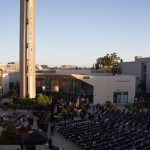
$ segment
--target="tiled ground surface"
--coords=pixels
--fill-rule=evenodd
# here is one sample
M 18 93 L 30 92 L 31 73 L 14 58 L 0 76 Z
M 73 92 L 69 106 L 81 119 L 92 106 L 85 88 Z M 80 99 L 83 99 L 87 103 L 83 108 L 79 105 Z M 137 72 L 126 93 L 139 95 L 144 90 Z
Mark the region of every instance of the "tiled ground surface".
M 77 145 L 69 141 L 64 139 L 65 138 L 56 132 L 54 137 L 52 137 L 53 141 L 53 144 L 58 147 L 61 148 L 63 148 L 63 150 L 81 150 Z M 0 150 L 17 150 L 18 147 L 20 150 L 20 146 L 18 145 L 8 146 L 10 145 L 0 145 Z M 47 145 L 38 145 L 40 146 L 36 146 L 36 150 L 48 150 Z M 10 110 L 6 110 L 8 111 L 0 109 L 0 115 L 3 114 L 11 113 L 15 111 Z M 34 123 L 33 128 L 37 129 L 37 125 L 35 120 Z M 22 112 L 26 113 L 30 113 L 32 112 L 24 111 Z M 0 128 L 0 133 L 2 129 L 3 128 Z M 33 119 L 36 120 L 36 117 Z M 25 124 L 28 122 L 23 123 Z M 50 135 L 49 132 L 48 135 Z

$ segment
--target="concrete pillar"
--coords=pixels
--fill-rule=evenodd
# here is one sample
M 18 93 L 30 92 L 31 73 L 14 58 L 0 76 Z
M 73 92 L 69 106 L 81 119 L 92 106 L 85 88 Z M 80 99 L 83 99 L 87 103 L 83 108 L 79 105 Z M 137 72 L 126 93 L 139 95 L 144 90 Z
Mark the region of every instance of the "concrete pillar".
M 35 17 L 36 11 L 35 13 L 36 7 L 36 0 L 20 0 L 20 97 L 24 97 L 23 98 L 28 96 L 29 98 L 33 98 L 36 96 L 35 73 Z

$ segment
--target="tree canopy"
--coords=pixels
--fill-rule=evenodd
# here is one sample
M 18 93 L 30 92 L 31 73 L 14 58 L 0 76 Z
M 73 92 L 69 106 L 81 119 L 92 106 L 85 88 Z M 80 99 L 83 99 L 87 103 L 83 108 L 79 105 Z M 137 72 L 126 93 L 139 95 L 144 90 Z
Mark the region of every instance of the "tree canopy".
M 117 53 L 113 53 L 111 54 L 107 54 L 103 57 L 99 57 L 96 61 L 95 67 L 97 68 L 95 69 L 99 69 L 104 72 L 113 73 L 113 74 L 120 73 L 120 70 L 118 64 L 123 61 L 122 60 L 121 58 L 117 56 Z

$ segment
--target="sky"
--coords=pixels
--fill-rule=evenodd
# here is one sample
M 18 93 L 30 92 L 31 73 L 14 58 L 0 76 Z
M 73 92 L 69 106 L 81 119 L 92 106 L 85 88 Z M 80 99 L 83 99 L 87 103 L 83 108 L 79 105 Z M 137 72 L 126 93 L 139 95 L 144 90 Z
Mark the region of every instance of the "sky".
M 135 56 L 150 57 L 150 7 L 150 0 L 36 0 L 36 63 L 49 65 L 51 67 L 66 65 L 75 65 L 84 67 L 91 67 L 95 63 L 97 58 L 102 57 L 108 53 L 110 54 L 115 52 L 125 61 L 133 61 Z M 13 61 L 19 61 L 19 44 L 20 4 L 20 0 L 0 0 L 0 63 L 7 63 Z

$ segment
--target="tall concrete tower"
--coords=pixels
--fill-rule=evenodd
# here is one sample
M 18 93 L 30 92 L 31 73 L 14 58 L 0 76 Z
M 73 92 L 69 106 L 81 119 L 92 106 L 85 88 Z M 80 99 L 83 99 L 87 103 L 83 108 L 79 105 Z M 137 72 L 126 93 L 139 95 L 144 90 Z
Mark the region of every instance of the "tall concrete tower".
M 34 98 L 36 95 L 35 74 L 35 17 L 36 11 L 36 0 L 20 0 L 20 97 L 25 98 L 25 97 Z

